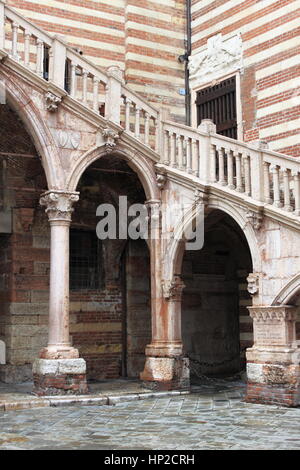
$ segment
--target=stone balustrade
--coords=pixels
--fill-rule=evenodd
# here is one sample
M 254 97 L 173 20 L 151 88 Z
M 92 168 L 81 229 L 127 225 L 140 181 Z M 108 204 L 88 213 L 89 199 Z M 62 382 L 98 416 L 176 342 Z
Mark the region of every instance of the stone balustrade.
M 62 37 L 50 35 L 33 24 L 13 9 L 0 0 L 0 60 L 6 58 L 23 66 L 32 73 L 54 85 L 61 93 L 58 102 L 64 94 L 95 113 L 124 128 L 127 134 L 158 154 L 162 165 L 198 179 L 202 183 L 233 193 L 242 200 L 249 198 L 272 209 L 279 210 L 287 217 L 300 217 L 300 160 L 269 150 L 260 142 L 249 144 L 216 134 L 215 124 L 208 120 L 204 120 L 197 129 L 165 120 L 163 110 L 157 109 L 124 84 L 121 70 L 116 66 L 111 66 L 105 71 L 93 64 L 77 51 L 66 43 Z M 57 110 L 55 104 L 46 109 Z

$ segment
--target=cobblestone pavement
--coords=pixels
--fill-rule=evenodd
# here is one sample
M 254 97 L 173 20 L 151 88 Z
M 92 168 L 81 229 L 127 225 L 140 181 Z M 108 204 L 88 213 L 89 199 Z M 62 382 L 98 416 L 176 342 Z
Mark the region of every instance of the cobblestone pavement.
M 59 449 L 152 450 L 181 450 L 212 449 L 216 450 L 235 449 L 239 450 L 250 449 L 282 449 L 287 450 L 300 449 L 300 409 L 294 409 L 272 406 L 247 404 L 243 402 L 243 387 L 226 385 L 225 387 L 215 386 L 199 387 L 197 392 L 187 395 L 145 399 L 118 403 L 114 406 L 74 406 L 50 408 L 39 408 L 4 412 L 0 413 L 0 449 Z

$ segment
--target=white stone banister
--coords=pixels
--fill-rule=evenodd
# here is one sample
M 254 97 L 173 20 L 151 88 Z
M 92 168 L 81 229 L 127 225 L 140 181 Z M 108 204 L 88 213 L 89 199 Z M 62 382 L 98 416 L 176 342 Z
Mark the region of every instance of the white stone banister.
M 131 134 L 137 139 L 142 141 L 145 145 L 150 147 L 154 150 L 159 151 L 159 137 L 160 131 L 159 127 L 161 119 L 160 116 L 160 111 L 151 105 L 139 95 L 124 85 L 122 85 L 121 92 L 124 103 L 124 126 L 126 131 Z

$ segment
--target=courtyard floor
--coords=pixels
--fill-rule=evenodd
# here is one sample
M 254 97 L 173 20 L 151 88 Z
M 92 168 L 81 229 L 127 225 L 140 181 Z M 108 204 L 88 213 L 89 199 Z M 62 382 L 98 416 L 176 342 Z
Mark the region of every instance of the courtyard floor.
M 34 408 L 0 411 L 0 450 L 16 449 L 47 450 L 77 449 L 82 450 L 205 450 L 300 450 L 300 408 L 292 409 L 274 406 L 248 404 L 243 402 L 244 384 L 240 382 L 217 381 L 193 386 L 191 394 L 155 394 L 135 393 L 141 391 L 139 382 L 118 380 L 108 383 L 99 383 L 94 385 L 94 397 L 109 392 L 114 399 L 107 405 L 91 405 L 88 401 L 66 406 L 58 397 L 55 405 Z M 4 390 L 0 388 L 0 400 Z

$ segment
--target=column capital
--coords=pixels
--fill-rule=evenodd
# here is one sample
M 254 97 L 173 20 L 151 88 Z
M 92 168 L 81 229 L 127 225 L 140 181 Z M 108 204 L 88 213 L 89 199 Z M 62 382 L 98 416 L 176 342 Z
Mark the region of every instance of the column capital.
M 40 204 L 46 207 L 45 211 L 48 216 L 50 222 L 71 222 L 71 217 L 73 210 L 73 204 L 79 200 L 79 193 L 77 192 L 62 191 L 56 190 L 58 191 L 52 190 L 54 191 L 48 191 L 43 194 L 40 199 Z
M 175 275 L 173 279 L 171 280 L 166 280 L 162 281 L 162 289 L 164 298 L 169 301 L 177 302 L 181 302 L 182 293 L 184 288 L 185 288 L 185 284 L 184 283 L 180 277 Z
M 257 322 L 268 323 L 273 321 L 277 322 L 296 321 L 297 317 L 297 307 L 286 305 L 281 306 L 262 306 L 248 307 L 250 314 L 251 318 Z

